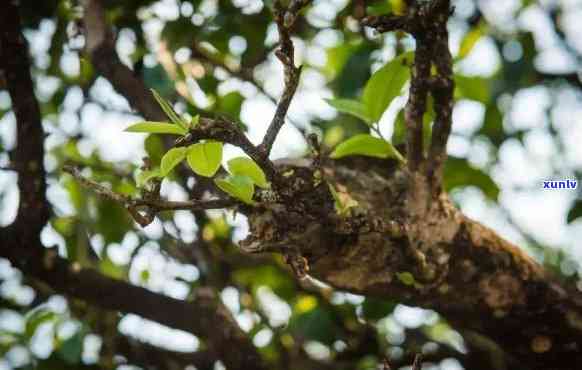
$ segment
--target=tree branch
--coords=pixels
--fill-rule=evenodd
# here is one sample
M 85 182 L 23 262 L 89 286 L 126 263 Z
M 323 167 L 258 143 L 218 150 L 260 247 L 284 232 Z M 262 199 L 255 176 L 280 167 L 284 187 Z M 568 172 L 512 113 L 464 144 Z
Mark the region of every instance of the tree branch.
M 0 65 L 3 70 L 17 124 L 17 145 L 13 152 L 11 168 L 18 172 L 18 184 L 20 192 L 20 200 L 16 219 L 11 228 L 17 237 L 27 244 L 36 242 L 50 215 L 49 206 L 45 196 L 46 190 L 44 162 L 44 137 L 39 106 L 34 94 L 34 87 L 30 72 L 30 65 L 26 41 L 21 32 L 19 10 L 14 2 L 6 2 L 0 16 Z
M 39 244 L 25 246 L 8 239 L 0 249 L 0 257 L 6 258 L 28 275 L 46 283 L 57 292 L 85 301 L 105 309 L 135 314 L 164 325 L 194 334 L 207 341 L 210 349 L 216 353 L 229 369 L 265 369 L 264 365 L 256 349 L 234 321 L 227 308 L 223 306 L 217 298 L 207 294 L 201 294 L 192 302 L 183 301 L 152 292 L 146 289 L 104 276 L 92 269 L 82 268 L 77 263 L 72 264 L 60 257 L 54 249 L 48 249 Z M 32 257 L 27 251 L 33 251 Z
M 130 105 L 148 120 L 155 121 L 165 121 L 167 118 L 141 79 L 135 76 L 134 72 L 121 62 L 115 49 L 115 42 L 112 34 L 106 22 L 104 10 L 100 0 L 82 0 L 83 10 L 84 10 L 83 21 L 86 44 L 85 51 L 98 72 L 106 78 L 115 88 L 122 95 L 126 97 Z
M 290 32 L 299 11 L 311 1 L 309 0 L 292 0 L 286 10 L 278 0 L 274 5 L 274 15 L 278 30 L 279 36 L 279 49 L 274 52 L 284 66 L 285 82 L 284 90 L 277 106 L 276 111 L 270 124 L 263 140 L 259 147 L 266 158 L 270 153 L 274 142 L 278 134 L 285 122 L 285 118 L 299 82 L 301 71 L 301 67 L 296 67 L 294 59 L 294 47 L 291 39 Z
M 161 211 L 166 211 L 187 210 L 194 211 L 212 209 L 221 209 L 231 207 L 240 203 L 231 198 L 225 199 L 177 201 L 171 201 L 162 199 L 158 197 L 153 197 L 136 199 L 126 195 L 117 193 L 102 185 L 94 181 L 83 176 L 77 168 L 72 166 L 64 166 L 63 170 L 71 175 L 82 185 L 96 193 L 97 195 L 115 202 L 119 204 L 128 210 L 136 222 L 145 227 L 151 223 L 156 215 Z

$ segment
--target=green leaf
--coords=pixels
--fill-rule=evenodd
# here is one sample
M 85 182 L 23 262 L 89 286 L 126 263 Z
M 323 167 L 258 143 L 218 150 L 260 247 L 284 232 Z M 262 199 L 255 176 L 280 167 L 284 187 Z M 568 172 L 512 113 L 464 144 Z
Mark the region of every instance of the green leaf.
M 330 157 L 336 159 L 352 155 L 361 155 L 382 158 L 394 158 L 402 162 L 404 159 L 400 153 L 387 141 L 372 136 L 368 134 L 360 134 L 352 137 L 337 146 L 331 154 Z
M 54 320 L 57 316 L 55 312 L 42 308 L 41 309 L 35 310 L 32 313 L 27 319 L 26 323 L 25 334 L 26 338 L 30 339 L 35 333 L 38 327 L 42 324 L 46 322 Z
M 366 297 L 365 301 L 362 304 L 362 312 L 363 316 L 367 319 L 376 321 L 381 319 L 387 316 L 392 313 L 394 309 L 397 305 L 397 301 L 386 300 L 373 297 Z
M 373 122 L 379 121 L 382 115 L 393 99 L 400 95 L 403 87 L 410 77 L 409 65 L 413 57 L 414 52 L 407 52 L 395 58 L 384 66 L 374 73 L 365 86 L 362 100 L 367 110 L 367 114 Z
M 153 122 L 145 121 L 147 122 L 142 122 L 132 125 L 125 129 L 126 132 L 139 132 L 146 133 L 165 134 L 185 135 L 188 131 L 180 126 L 162 122 Z
M 233 175 L 223 179 L 215 179 L 214 181 L 219 188 L 228 194 L 250 205 L 254 204 L 252 198 L 254 194 L 254 186 L 253 181 L 250 177 L 242 175 Z
M 414 277 L 410 272 L 406 271 L 404 272 L 396 273 L 397 278 L 404 284 L 407 285 L 413 285 L 417 282 L 416 281 Z
M 83 334 L 79 331 L 69 338 L 63 342 L 58 351 L 59 355 L 69 364 L 78 364 L 81 359 L 83 348 L 83 342 L 84 338 Z
M 479 24 L 465 35 L 461 43 L 457 59 L 461 59 L 467 56 L 472 50 L 481 37 L 485 34 L 486 28 L 483 24 Z
M 488 104 L 490 99 L 489 80 L 483 77 L 455 75 L 454 77 L 455 83 L 455 98 L 464 98 L 474 100 L 480 102 L 484 104 Z
M 244 157 L 238 157 L 232 159 L 228 161 L 228 168 L 230 173 L 234 175 L 245 175 L 249 177 L 253 180 L 254 184 L 262 188 L 268 188 L 269 186 L 265 175 L 263 171 L 252 159 Z
M 348 195 L 344 193 L 341 194 L 337 192 L 332 184 L 327 184 L 334 200 L 335 209 L 338 214 L 342 216 L 347 216 L 352 208 L 358 206 L 358 202 L 353 199 Z
M 571 223 L 582 216 L 582 200 L 576 200 L 570 209 L 567 216 L 567 223 Z
M 178 165 L 181 161 L 185 159 L 188 149 L 184 147 L 171 148 L 162 158 L 160 166 L 160 175 L 163 177 L 167 176 L 174 167 Z
M 135 180 L 137 187 L 141 187 L 145 186 L 148 182 L 154 178 L 159 177 L 161 177 L 161 173 L 159 169 L 155 169 L 157 170 L 148 170 L 142 171 L 137 174 L 135 178 Z
M 162 109 L 170 120 L 177 125 L 181 127 L 187 131 L 188 125 L 185 121 L 180 118 L 171 106 L 168 101 L 164 99 L 153 89 L 151 89 L 153 95 L 156 100 Z
M 366 107 L 363 103 L 355 100 L 338 98 L 339 99 L 326 99 L 326 102 L 341 112 L 349 114 L 361 119 L 368 124 L 374 123 L 368 114 Z
M 196 127 L 199 123 L 200 116 L 199 115 L 195 115 L 192 119 L 189 125 L 190 128 L 192 128 Z
M 445 164 L 443 182 L 446 191 L 451 191 L 453 188 L 465 186 L 474 186 L 482 190 L 485 195 L 490 199 L 496 201 L 500 190 L 496 183 L 492 180 L 490 176 L 481 170 L 473 167 L 469 163 L 466 159 L 449 156 Z
M 304 313 L 292 316 L 287 329 L 292 333 L 308 340 L 313 340 L 328 344 L 332 344 L 337 338 L 338 329 L 332 313 L 325 307 L 318 306 L 313 309 Z
M 221 165 L 223 144 L 221 142 L 213 141 L 206 141 L 208 142 L 194 144 L 188 147 L 187 161 L 192 170 L 199 175 L 207 177 L 212 177 Z

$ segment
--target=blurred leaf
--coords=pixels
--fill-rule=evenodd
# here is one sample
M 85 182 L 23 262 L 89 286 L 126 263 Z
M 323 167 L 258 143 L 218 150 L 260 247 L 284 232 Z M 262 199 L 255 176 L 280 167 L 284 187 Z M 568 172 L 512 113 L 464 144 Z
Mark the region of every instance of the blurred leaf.
M 222 96 L 217 99 L 216 111 L 225 113 L 237 121 L 239 119 L 242 105 L 244 98 L 239 92 L 234 91 Z
M 457 58 L 462 59 L 466 57 L 472 50 L 476 44 L 485 33 L 487 28 L 481 23 L 475 27 L 468 32 L 467 33 L 462 40 Z
M 391 6 L 393 13 L 397 15 L 404 15 L 406 11 L 406 4 L 404 0 L 388 0 Z
M 252 268 L 241 268 L 233 273 L 233 280 L 241 284 L 251 286 L 254 293 L 260 286 L 267 286 L 277 295 L 286 301 L 290 301 L 296 297 L 295 283 L 286 271 L 273 265 L 265 265 Z
M 365 105 L 357 100 L 347 99 L 343 99 L 340 98 L 336 99 L 326 99 L 326 102 L 341 112 L 349 114 L 361 119 L 365 122 L 369 124 L 373 122 L 369 115 Z
M 165 153 L 165 147 L 163 141 L 160 136 L 154 135 L 149 135 L 146 139 L 144 143 L 145 150 L 149 159 L 152 163 L 159 164 L 161 161 L 161 159 Z
M 187 125 L 191 128 L 196 128 L 194 127 L 198 126 L 200 120 L 200 116 L 198 114 L 193 116 L 189 124 Z
M 479 134 L 484 135 L 496 146 L 498 147 L 502 144 L 506 137 L 504 132 L 503 125 L 503 117 L 498 107 L 497 106 L 496 102 L 491 102 L 486 108 L 484 120 L 483 125 L 478 132 Z
M 170 80 L 167 73 L 161 64 L 157 64 L 153 67 L 144 66 L 142 73 L 142 77 L 147 87 L 156 91 L 165 96 L 175 93 L 173 81 Z
M 406 271 L 404 272 L 396 273 L 396 275 L 399 281 L 406 285 L 410 285 L 411 286 L 415 284 L 416 282 L 415 278 L 414 277 L 410 272 Z
M 228 161 L 228 168 L 230 173 L 234 175 L 245 175 L 249 177 L 253 180 L 254 184 L 262 188 L 268 188 L 269 186 L 265 175 L 263 171 L 252 159 L 245 157 L 238 157 L 232 159 Z
M 48 310 L 44 308 L 40 308 L 35 310 L 27 317 L 25 330 L 25 334 L 26 338 L 30 340 L 35 333 L 39 326 L 47 322 L 54 320 L 57 316 L 55 312 Z
M 365 86 L 362 101 L 366 108 L 367 114 L 373 122 L 379 121 L 382 115 L 394 98 L 400 95 L 403 87 L 410 77 L 409 66 L 414 56 L 414 52 L 407 52 L 393 59 L 384 66 L 374 73 Z
M 186 129 L 180 126 L 169 123 L 157 122 L 141 122 L 128 127 L 124 130 L 127 132 L 156 133 L 157 134 L 168 134 L 183 135 L 187 133 Z
M 207 177 L 212 177 L 221 165 L 223 144 L 221 142 L 213 141 L 205 141 L 207 142 L 194 144 L 188 147 L 187 156 L 187 160 L 190 167 L 196 174 Z
M 491 200 L 496 201 L 499 194 L 499 188 L 489 175 L 480 170 L 473 167 L 468 163 L 466 159 L 449 156 L 444 169 L 444 186 L 446 191 L 450 191 L 456 187 L 469 186 L 474 186 L 482 190 L 485 195 Z
M 189 151 L 187 147 L 177 147 L 169 150 L 162 158 L 160 166 L 160 175 L 163 177 L 167 176 L 181 161 L 185 159 Z
M 238 175 L 234 175 L 221 179 L 215 179 L 214 181 L 219 188 L 231 196 L 251 205 L 255 203 L 252 199 L 254 194 L 254 188 L 253 181 L 250 177 L 246 176 Z
M 326 309 L 320 306 L 318 306 L 311 310 L 297 315 L 293 315 L 288 326 L 289 330 L 295 335 L 305 340 L 314 340 L 329 345 L 336 341 L 337 331 L 332 314 Z
M 146 170 L 138 172 L 135 179 L 137 187 L 142 187 L 144 186 L 151 180 L 158 177 L 162 177 L 162 176 L 159 169 L 155 169 L 157 170 Z
M 117 279 L 122 280 L 126 277 L 126 272 L 124 267 L 117 265 L 106 256 L 100 261 L 99 266 L 99 270 L 104 274 L 109 277 Z
M 58 350 L 59 355 L 69 364 L 77 364 L 80 362 L 83 348 L 83 341 L 84 337 L 80 331 L 79 331 L 62 343 Z
M 577 199 L 573 204 L 568 213 L 567 218 L 567 223 L 571 223 L 582 216 L 582 200 Z
M 119 204 L 113 201 L 106 199 L 97 198 L 97 205 L 98 215 L 95 221 L 95 231 L 101 234 L 104 238 L 106 244 L 113 243 L 118 243 L 122 241 L 125 235 L 131 228 L 133 224 L 133 221 L 128 212 Z
M 490 99 L 489 84 L 489 79 L 481 77 L 477 77 L 473 76 L 469 77 L 461 75 L 454 75 L 455 85 L 455 98 L 464 98 L 474 100 L 480 102 L 484 104 L 488 104 Z
M 338 96 L 350 98 L 355 97 L 359 94 L 360 90 L 366 83 L 370 76 L 371 60 L 372 62 L 371 53 L 375 50 L 375 46 L 368 42 L 361 42 L 357 44 L 347 43 L 341 46 L 341 60 L 337 64 L 338 67 L 336 77 L 331 85 Z
M 308 295 L 304 295 L 300 297 L 299 298 L 295 305 L 295 311 L 300 314 L 303 313 L 310 311 L 315 308 L 316 308 L 318 304 L 317 300 L 314 296 Z
M 400 161 L 404 160 L 401 154 L 387 141 L 372 136 L 368 134 L 361 134 L 352 137 L 337 146 L 331 154 L 330 157 L 336 159 L 353 155 L 361 155 L 382 158 L 394 158 Z
M 373 15 L 383 15 L 388 14 L 392 12 L 392 6 L 389 0 L 382 0 L 366 7 L 366 13 L 368 16 Z
M 387 316 L 392 313 L 397 304 L 397 302 L 380 299 L 372 297 L 367 297 L 362 304 L 362 312 L 363 316 L 367 319 L 376 321 L 381 319 Z

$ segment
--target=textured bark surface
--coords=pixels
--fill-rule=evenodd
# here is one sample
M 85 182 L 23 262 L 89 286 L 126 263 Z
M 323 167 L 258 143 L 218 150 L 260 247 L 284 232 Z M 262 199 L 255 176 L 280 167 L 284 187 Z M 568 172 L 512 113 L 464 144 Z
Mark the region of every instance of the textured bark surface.
M 421 229 L 424 239 L 415 241 L 422 247 L 422 261 L 411 249 L 406 224 L 402 234 L 388 232 L 385 227 L 374 226 L 391 220 L 402 222 L 406 215 L 405 202 L 408 189 L 408 173 L 385 161 L 358 158 L 327 163 L 322 167 L 323 178 L 356 200 L 358 205 L 348 217 L 338 221 L 333 206 L 333 200 L 323 190 L 328 186 L 323 183 L 313 186 L 308 160 L 297 161 L 300 167 L 285 165 L 285 171 L 293 170 L 288 183 L 300 190 L 292 202 L 254 211 L 250 216 L 252 234 L 242 246 L 260 240 L 285 253 L 296 250 L 307 259 L 311 275 L 337 288 L 364 295 L 381 297 L 436 310 L 458 329 L 480 335 L 493 341 L 506 353 L 506 366 L 518 364 L 529 369 L 573 369 L 575 361 L 582 361 L 582 302 L 578 293 L 561 287 L 534 261 L 521 250 L 481 224 L 462 215 L 454 206 L 446 194 L 442 193 L 432 205 L 433 212 L 426 220 L 416 220 L 415 229 Z M 404 273 L 413 274 L 414 283 L 398 277 Z M 472 345 L 478 346 L 477 339 Z

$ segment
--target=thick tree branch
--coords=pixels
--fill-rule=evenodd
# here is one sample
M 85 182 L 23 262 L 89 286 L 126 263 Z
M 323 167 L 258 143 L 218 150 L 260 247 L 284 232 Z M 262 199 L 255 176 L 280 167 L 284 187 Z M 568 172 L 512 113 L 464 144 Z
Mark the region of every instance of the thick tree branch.
M 17 123 L 17 146 L 13 151 L 11 168 L 18 172 L 18 184 L 20 192 L 20 201 L 16 219 L 12 227 L 15 236 L 22 239 L 24 245 L 36 242 L 50 215 L 49 205 L 45 197 L 46 189 L 44 163 L 44 138 L 39 107 L 34 94 L 34 87 L 30 72 L 30 65 L 26 41 L 21 32 L 19 11 L 14 2 L 7 2 L 0 13 L 0 65 L 3 71 L 12 103 L 12 107 Z
M 15 267 L 22 269 L 27 275 L 42 281 L 59 293 L 88 302 L 102 308 L 135 314 L 167 326 L 192 333 L 207 341 L 210 350 L 217 354 L 229 369 L 264 369 L 261 359 L 255 348 L 231 317 L 230 313 L 215 296 L 201 294 L 192 302 L 183 301 L 152 292 L 146 289 L 104 276 L 94 270 L 83 268 L 58 256 L 54 249 L 47 249 L 40 245 L 24 246 L 8 239 L 0 249 L 0 256 L 11 261 Z M 30 256 L 27 250 L 34 251 Z
M 315 188 L 296 194 L 294 200 L 265 209 L 250 209 L 248 216 L 252 238 L 266 242 L 289 241 L 307 259 L 311 275 L 337 288 L 368 296 L 398 297 L 399 301 L 436 310 L 459 330 L 469 329 L 497 343 L 512 358 L 518 359 L 525 369 L 571 369 L 572 361 L 582 361 L 582 296 L 573 288 L 559 284 L 525 253 L 486 227 L 461 215 L 444 193 L 434 199 L 430 219 L 418 219 L 413 230 L 408 224 L 402 237 L 372 230 L 355 230 L 349 237 L 337 232 L 329 221 L 335 217 L 332 201 Z M 359 158 L 325 162 L 322 169 L 327 181 L 345 189 L 358 204 L 355 214 L 368 219 L 398 220 L 406 217 L 408 207 L 405 194 L 410 190 L 406 171 L 387 165 L 386 161 Z M 419 268 L 420 261 L 410 255 L 411 245 L 423 253 L 426 268 Z M 415 282 L 402 280 L 402 273 L 411 273 Z M 312 175 L 304 171 L 301 176 L 307 184 Z M 570 358 L 570 363 L 562 365 L 556 358 Z M 299 174 L 305 167 L 291 167 Z
M 189 353 L 185 353 L 162 349 L 158 347 L 122 336 L 118 335 L 115 342 L 115 347 L 127 360 L 129 364 L 136 365 L 148 369 L 173 370 L 184 369 L 189 365 L 193 365 L 198 369 L 211 369 L 215 362 L 219 360 L 214 353 L 207 351 L 200 351 Z

